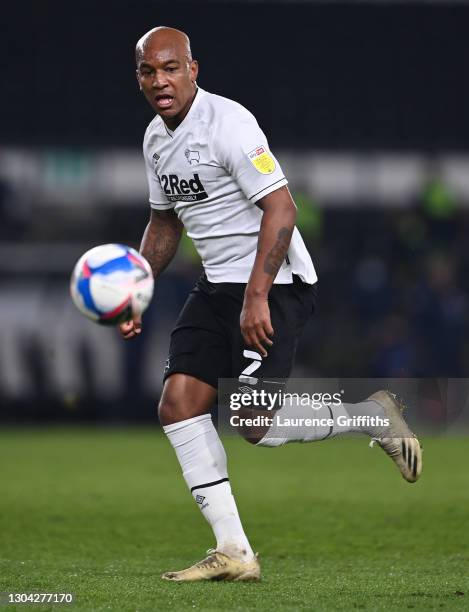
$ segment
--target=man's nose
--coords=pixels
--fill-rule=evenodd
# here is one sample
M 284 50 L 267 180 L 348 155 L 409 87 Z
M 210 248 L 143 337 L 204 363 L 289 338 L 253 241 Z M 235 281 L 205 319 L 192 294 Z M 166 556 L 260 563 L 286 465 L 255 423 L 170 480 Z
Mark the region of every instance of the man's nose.
M 158 89 L 166 86 L 167 84 L 166 76 L 164 72 L 156 71 L 155 74 L 152 85 L 154 89 Z

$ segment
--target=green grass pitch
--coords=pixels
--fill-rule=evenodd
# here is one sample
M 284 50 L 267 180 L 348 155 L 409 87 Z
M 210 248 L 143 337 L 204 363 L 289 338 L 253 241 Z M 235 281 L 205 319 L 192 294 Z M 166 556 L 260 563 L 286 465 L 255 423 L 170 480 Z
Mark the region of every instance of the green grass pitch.
M 73 606 L 59 605 L 6 606 L 4 610 L 191 610 L 348 610 L 356 608 L 370 610 L 469 610 L 469 438 L 424 438 L 424 473 L 421 481 L 413 486 L 403 481 L 392 463 L 379 448 L 369 449 L 365 437 L 266 449 L 254 447 L 235 437 L 225 440 L 230 466 L 231 480 L 245 528 L 263 564 L 263 581 L 259 584 L 209 583 L 189 585 L 162 582 L 159 577 L 164 570 L 180 569 L 203 557 L 206 549 L 214 545 L 209 528 L 185 486 L 171 447 L 157 429 L 4 429 L 0 434 L 0 592 L 71 592 L 76 596 Z

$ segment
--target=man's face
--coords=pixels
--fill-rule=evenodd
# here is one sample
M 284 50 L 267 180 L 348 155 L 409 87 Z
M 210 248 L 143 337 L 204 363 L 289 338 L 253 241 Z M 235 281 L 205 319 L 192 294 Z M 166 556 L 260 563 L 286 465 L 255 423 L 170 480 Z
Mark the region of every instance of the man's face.
M 172 39 L 161 36 L 153 36 L 146 44 L 138 60 L 137 71 L 137 79 L 146 98 L 156 113 L 169 123 L 181 121 L 187 112 L 195 92 L 195 83 L 198 72 L 198 65 L 196 61 L 188 59 L 186 48 L 179 39 Z

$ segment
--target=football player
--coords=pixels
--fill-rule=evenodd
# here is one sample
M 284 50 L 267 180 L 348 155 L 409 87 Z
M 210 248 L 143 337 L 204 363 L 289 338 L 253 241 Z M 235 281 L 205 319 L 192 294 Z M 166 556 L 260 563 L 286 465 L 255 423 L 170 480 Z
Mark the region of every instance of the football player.
M 296 208 L 282 170 L 253 114 L 236 102 L 208 92 L 197 86 L 198 64 L 193 58 L 187 34 L 165 26 L 149 30 L 136 45 L 137 78 L 139 87 L 156 114 L 146 130 L 143 148 L 149 186 L 150 218 L 140 246 L 157 279 L 176 253 L 183 226 L 203 261 L 204 273 L 192 290 L 172 332 L 158 417 L 181 465 L 183 475 L 195 501 L 214 532 L 216 546 L 205 559 L 186 569 L 164 573 L 163 578 L 174 581 L 224 580 L 259 581 L 261 568 L 243 529 L 229 481 L 225 451 L 209 414 L 216 399 L 219 377 L 251 381 L 254 366 L 256 379 L 289 377 L 299 336 L 314 309 L 317 277 L 311 258 L 295 225 Z M 284 434 L 278 426 L 267 427 L 254 439 L 259 445 L 277 446 L 288 441 L 321 439 L 350 431 L 359 431 L 375 438 L 409 482 L 417 479 L 422 468 L 420 445 L 403 420 L 397 400 L 388 392 L 381 392 L 358 405 L 323 406 L 316 414 L 334 418 L 361 416 L 388 419 L 389 427 L 366 425 L 335 425 L 295 428 L 295 436 Z M 141 319 L 120 325 L 122 336 L 128 340 L 141 333 Z M 276 414 L 285 417 L 300 414 L 298 406 L 282 406 Z

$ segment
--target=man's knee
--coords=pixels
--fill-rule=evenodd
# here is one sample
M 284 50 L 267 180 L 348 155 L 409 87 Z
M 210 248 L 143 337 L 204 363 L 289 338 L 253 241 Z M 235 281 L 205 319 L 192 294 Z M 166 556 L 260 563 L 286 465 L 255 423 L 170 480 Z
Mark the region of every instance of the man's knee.
M 261 411 L 249 408 L 242 408 L 239 412 L 240 421 L 241 425 L 237 429 L 241 436 L 249 443 L 255 445 L 259 443 L 264 437 L 269 429 L 268 425 L 263 425 L 261 419 L 265 418 L 266 414 L 265 411 Z M 258 424 L 252 425 L 257 422 L 262 424 Z
M 189 402 L 180 401 L 182 398 L 175 397 L 169 393 L 167 393 L 162 395 L 158 407 L 158 414 L 159 420 L 162 425 L 167 425 L 185 420 L 193 417 L 194 416 L 191 412 Z
M 158 408 L 159 421 L 163 425 L 169 425 L 208 413 L 212 407 L 216 394 L 216 389 L 197 379 L 183 374 L 174 374 L 166 380 Z
M 250 433 L 245 432 L 241 431 L 241 435 L 244 439 L 244 440 L 253 445 L 255 445 L 259 442 L 261 438 L 253 437 L 254 436 Z

